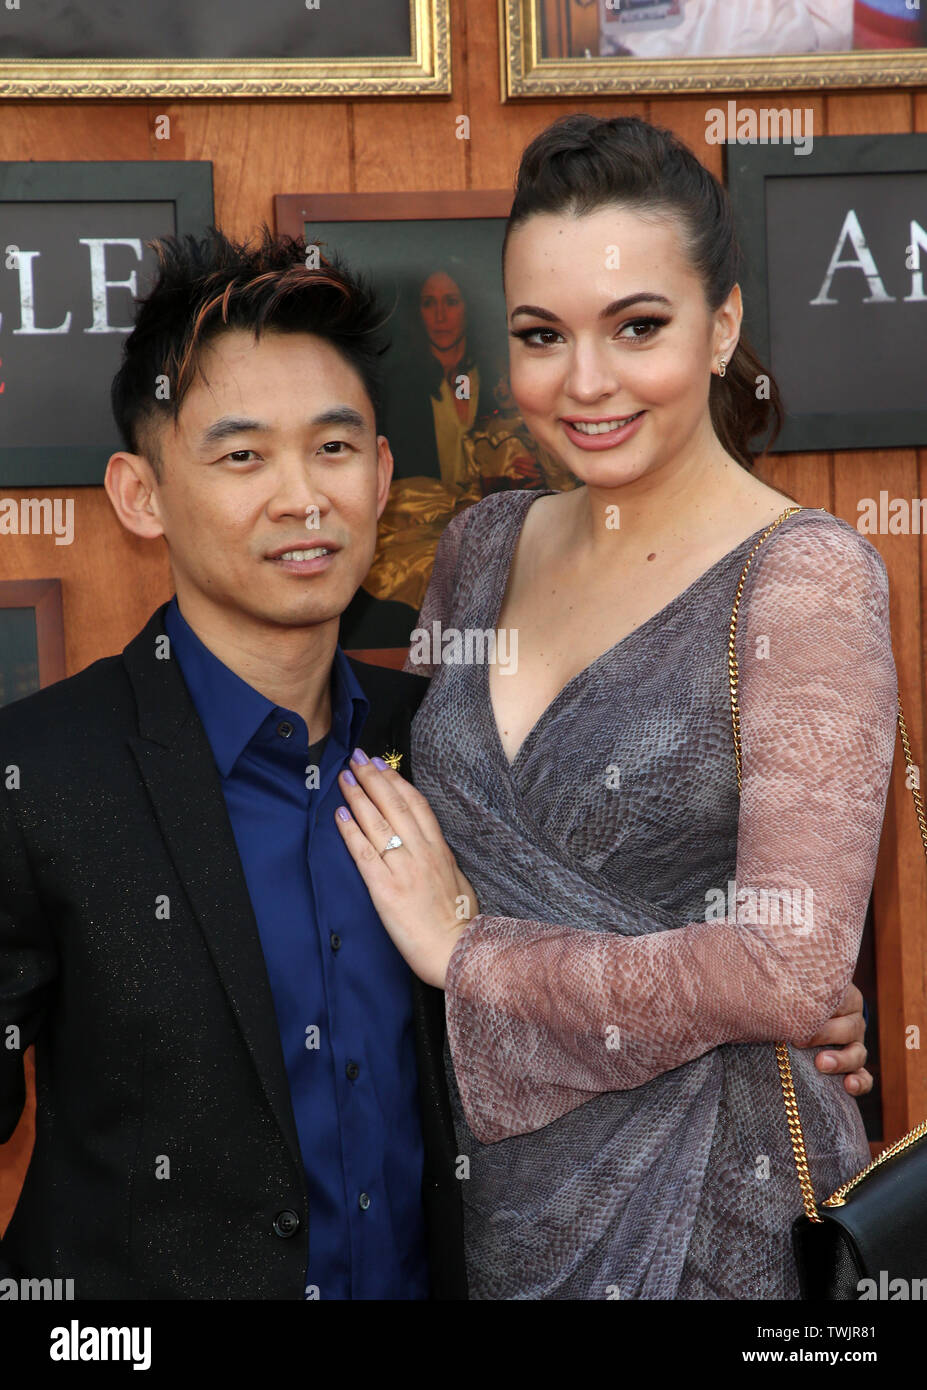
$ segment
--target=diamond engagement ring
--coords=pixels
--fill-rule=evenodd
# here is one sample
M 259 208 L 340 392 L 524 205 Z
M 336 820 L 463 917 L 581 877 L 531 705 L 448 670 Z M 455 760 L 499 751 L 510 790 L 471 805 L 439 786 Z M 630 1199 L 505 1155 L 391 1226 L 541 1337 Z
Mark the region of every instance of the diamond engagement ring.
M 401 847 L 403 843 L 399 835 L 393 834 L 381 854 L 381 858 L 387 851 Z

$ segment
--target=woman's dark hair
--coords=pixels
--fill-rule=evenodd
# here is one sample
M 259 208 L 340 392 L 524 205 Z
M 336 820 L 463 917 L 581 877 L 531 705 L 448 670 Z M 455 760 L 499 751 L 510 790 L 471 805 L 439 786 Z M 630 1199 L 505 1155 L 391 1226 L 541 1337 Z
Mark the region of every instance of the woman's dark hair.
M 304 239 L 274 234 L 264 224 L 255 245 L 233 242 L 214 226 L 202 238 L 167 236 L 149 244 L 158 257 L 160 273 L 148 296 L 136 301 L 135 327 L 124 343 L 122 363 L 111 385 L 111 408 L 127 451 L 146 454 L 157 479 L 162 477 L 162 461 L 151 424 L 177 418 L 184 398 L 200 369 L 205 347 L 222 332 L 238 328 L 251 330 L 257 339 L 265 331 L 312 334 L 328 341 L 359 374 L 378 420 L 382 409 L 382 381 L 380 359 L 386 345 L 380 334 L 385 316 L 368 279 L 353 273 L 338 259 L 318 255 L 317 264 L 309 265 Z
M 560 117 L 525 148 L 516 177 L 515 194 L 503 241 L 503 274 L 506 247 L 510 233 L 537 213 L 582 215 L 618 205 L 656 216 L 673 215 L 681 226 L 686 254 L 702 282 L 708 307 L 714 312 L 724 303 L 739 278 L 741 259 L 729 197 L 721 184 L 674 133 L 633 116 L 602 118 L 583 113 Z M 761 449 L 750 445 L 753 438 L 773 430 L 764 447 L 772 443 L 782 427 L 784 410 L 777 386 L 742 334 L 722 378 L 712 375 L 709 404 L 713 427 L 724 448 L 748 470 Z M 768 382 L 768 399 L 757 397 L 759 381 Z

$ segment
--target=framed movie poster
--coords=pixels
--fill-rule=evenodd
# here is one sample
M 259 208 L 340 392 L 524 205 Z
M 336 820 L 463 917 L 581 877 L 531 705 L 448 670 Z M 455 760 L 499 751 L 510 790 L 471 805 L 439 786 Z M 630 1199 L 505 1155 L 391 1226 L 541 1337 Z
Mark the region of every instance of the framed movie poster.
M 745 308 L 744 331 L 769 367 L 783 395 L 788 417 L 772 452 L 924 447 L 927 432 L 927 134 L 821 137 L 800 155 L 790 144 L 728 145 L 728 183 L 745 264 L 741 279 Z
M 573 488 L 576 479 L 531 438 L 508 388 L 508 340 L 501 277 L 501 246 L 512 194 L 502 191 L 329 195 L 280 195 L 275 199 L 277 229 L 318 245 L 321 255 L 340 254 L 351 268 L 371 275 L 390 314 L 385 371 L 384 430 L 396 461 L 389 501 L 379 523 L 379 542 L 371 572 L 342 619 L 342 645 L 349 649 L 406 648 L 428 584 L 440 533 L 456 513 L 494 491 L 513 488 Z
M 0 5 L 0 97 L 279 97 L 444 94 L 451 92 L 449 0 L 260 0 L 122 0 L 76 5 L 69 0 L 27 0 L 11 5 Z
M 157 270 L 157 259 L 147 242 L 168 233 L 202 235 L 213 220 L 212 165 L 207 161 L 107 162 L 0 162 L 0 486 L 48 487 L 101 484 L 110 453 L 122 446 L 109 406 L 110 385 L 120 363 L 122 345 L 132 326 L 133 298 L 144 294 Z
M 65 678 L 64 636 L 60 579 L 42 579 L 23 581 L 0 581 L 0 707 L 27 696 L 40 688 Z
M 503 98 L 538 96 L 737 90 L 746 91 L 920 84 L 927 80 L 927 5 L 917 0 L 500 0 Z

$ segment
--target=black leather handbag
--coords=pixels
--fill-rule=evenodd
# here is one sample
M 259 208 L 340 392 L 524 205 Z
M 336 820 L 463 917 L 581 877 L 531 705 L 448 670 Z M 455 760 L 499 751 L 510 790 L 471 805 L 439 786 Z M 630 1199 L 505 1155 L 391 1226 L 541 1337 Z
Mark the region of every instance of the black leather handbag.
M 815 1201 L 791 1070 L 788 1043 L 775 1044 L 784 1101 L 804 1211 L 792 1224 L 792 1241 L 798 1269 L 801 1298 L 810 1301 L 907 1298 L 927 1297 L 927 1119 L 896 1141 L 820 1204 Z M 785 510 L 757 540 L 743 568 L 732 611 L 729 644 L 730 690 L 738 789 L 741 785 L 741 758 L 735 642 L 737 616 L 747 572 L 759 545 L 788 517 L 804 508 L 796 506 Z M 927 820 L 899 699 L 898 720 L 907 768 L 914 772 L 910 783 L 923 844 L 927 856 Z

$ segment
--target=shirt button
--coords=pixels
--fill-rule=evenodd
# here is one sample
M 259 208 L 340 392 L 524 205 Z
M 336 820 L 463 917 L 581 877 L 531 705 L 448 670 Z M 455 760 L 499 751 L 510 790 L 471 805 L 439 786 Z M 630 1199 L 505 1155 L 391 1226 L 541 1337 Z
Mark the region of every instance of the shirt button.
M 300 1218 L 295 1211 L 287 1209 L 278 1213 L 273 1222 L 273 1232 L 284 1239 L 295 1235 L 300 1225 Z
M 284 738 L 289 738 L 294 733 L 294 725 L 288 721 L 281 721 L 277 726 L 277 733 Z
M 354 1081 L 358 1077 L 360 1069 L 358 1064 L 353 1061 L 349 1061 L 346 1066 L 346 1074 L 349 1080 Z
M 333 951 L 338 951 L 342 944 L 342 938 L 336 933 L 332 932 L 330 936 L 330 944 Z
M 361 1210 L 366 1210 L 369 1208 L 371 1199 L 366 1192 L 362 1192 L 359 1196 L 358 1200 L 358 1204 Z

